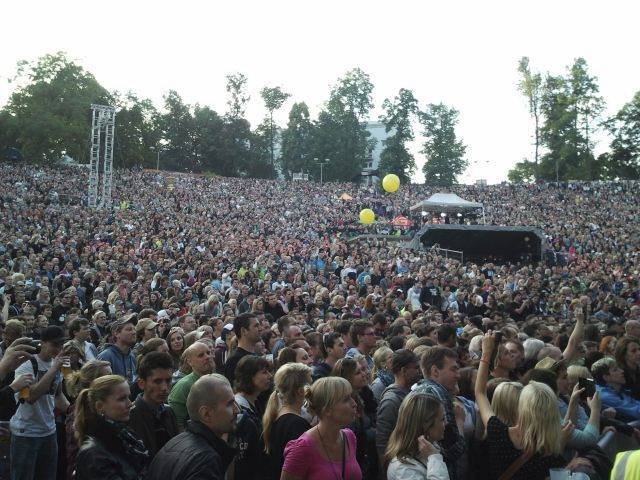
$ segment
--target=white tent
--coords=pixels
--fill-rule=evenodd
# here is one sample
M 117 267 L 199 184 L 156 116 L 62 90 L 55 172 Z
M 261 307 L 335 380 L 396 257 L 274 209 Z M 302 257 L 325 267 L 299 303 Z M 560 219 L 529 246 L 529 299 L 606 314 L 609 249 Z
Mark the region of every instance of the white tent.
M 411 211 L 439 212 L 450 213 L 457 213 L 472 210 L 482 209 L 483 219 L 484 217 L 484 208 L 482 203 L 467 201 L 452 193 L 437 193 L 426 199 L 410 207 Z

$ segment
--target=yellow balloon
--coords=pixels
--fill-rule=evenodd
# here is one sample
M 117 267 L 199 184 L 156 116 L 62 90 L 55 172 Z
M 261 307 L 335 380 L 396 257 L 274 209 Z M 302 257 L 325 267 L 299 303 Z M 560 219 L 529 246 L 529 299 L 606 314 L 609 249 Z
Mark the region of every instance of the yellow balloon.
M 392 193 L 396 192 L 399 188 L 400 184 L 400 180 L 398 176 L 394 174 L 387 174 L 383 179 L 382 183 L 383 189 L 387 192 Z
M 372 210 L 367 208 L 362 210 L 361 211 L 359 215 L 360 222 L 364 224 L 369 224 L 373 223 L 375 219 L 375 215 L 373 211 Z

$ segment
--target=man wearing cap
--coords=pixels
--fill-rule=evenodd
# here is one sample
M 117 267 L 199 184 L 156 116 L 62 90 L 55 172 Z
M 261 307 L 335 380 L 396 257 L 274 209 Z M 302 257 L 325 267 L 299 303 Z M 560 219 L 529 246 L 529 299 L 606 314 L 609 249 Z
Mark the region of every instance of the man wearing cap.
M 56 469 L 58 453 L 54 408 L 66 412 L 69 404 L 61 390 L 62 376 L 59 370 L 70 358 L 61 356 L 64 340 L 64 332 L 59 326 L 48 326 L 41 333 L 41 351 L 34 358 L 23 363 L 16 369 L 15 375 L 32 374 L 35 380 L 28 390 L 28 396 L 23 397 L 20 393 L 16 393 L 16 399 L 20 399 L 20 403 L 10 422 L 11 438 L 11 453 L 10 457 L 12 478 L 30 480 L 52 480 L 56 478 Z
M 133 322 L 133 318 L 130 316 L 121 319 L 111 324 L 111 332 L 116 341 L 112 344 L 106 344 L 104 349 L 99 355 L 97 359 L 107 361 L 111 364 L 113 374 L 120 375 L 126 379 L 130 385 L 133 383 L 136 366 L 136 361 L 132 352 L 132 348 L 136 342 L 136 331 Z
M 143 318 L 138 321 L 135 327 L 137 342 L 133 348 L 133 352 L 136 357 L 146 342 L 151 339 L 157 337 L 157 326 L 158 324 L 149 318 Z

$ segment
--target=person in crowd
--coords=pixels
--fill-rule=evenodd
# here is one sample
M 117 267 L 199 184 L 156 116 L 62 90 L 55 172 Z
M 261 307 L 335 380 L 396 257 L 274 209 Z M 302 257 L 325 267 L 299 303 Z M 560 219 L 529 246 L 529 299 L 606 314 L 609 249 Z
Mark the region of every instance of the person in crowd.
M 250 313 L 245 313 L 236 317 L 233 322 L 233 326 L 236 337 L 238 340 L 238 346 L 233 354 L 227 358 L 224 369 L 224 373 L 228 380 L 233 384 L 235 375 L 235 368 L 242 357 L 255 354 L 256 345 L 260 338 L 260 334 L 259 323 L 256 316 Z
M 132 348 L 136 342 L 136 332 L 131 317 L 124 317 L 119 320 L 111 323 L 111 333 L 114 339 L 114 343 L 107 344 L 98 357 L 99 360 L 108 361 L 114 374 L 123 376 L 131 385 L 133 382 L 136 369 L 135 359 Z
M 309 421 L 303 416 L 302 409 L 305 399 L 305 387 L 311 384 L 311 370 L 308 366 L 297 363 L 287 363 L 277 370 L 274 379 L 274 389 L 269 398 L 262 420 L 264 448 L 267 458 L 267 470 L 264 478 L 276 480 L 280 478 L 283 462 L 283 456 L 285 448 L 288 442 L 296 439 L 303 433 L 311 428 Z
M 158 324 L 149 318 L 141 318 L 135 326 L 136 337 L 137 343 L 134 345 L 133 350 L 135 356 L 139 355 L 142 348 L 147 341 L 153 338 L 157 338 L 157 328 Z
M 76 460 L 76 479 L 81 480 L 96 480 L 110 478 L 118 478 L 124 480 L 136 480 L 144 476 L 149 462 L 149 454 L 143 442 L 126 426 L 129 419 L 131 406 L 129 386 L 125 378 L 118 375 L 106 375 L 93 380 L 89 388 L 83 389 L 76 399 L 74 427 L 76 440 L 80 446 Z
M 345 357 L 352 358 L 357 354 L 363 355 L 366 359 L 370 372 L 374 367 L 374 361 L 370 354 L 372 353 L 376 345 L 376 337 L 372 322 L 364 320 L 355 320 L 352 325 L 349 333 L 353 347 L 348 350 Z
M 397 423 L 390 436 L 384 457 L 384 466 L 389 480 L 407 480 L 412 479 L 449 480 L 448 470 L 438 447 L 438 443 L 443 438 L 446 420 L 444 408 L 437 399 L 429 395 L 416 393 L 406 396 L 401 403 L 397 416 Z
M 635 339 L 635 337 L 623 337 L 616 344 L 614 355 L 619 367 L 623 369 L 625 380 L 625 387 L 636 400 L 640 400 L 640 340 Z
M 61 356 L 64 339 L 64 331 L 58 326 L 52 325 L 42 331 L 40 351 L 30 359 L 21 364 L 15 371 L 16 379 L 25 374 L 33 375 L 33 383 L 27 385 L 28 389 L 24 388 L 19 392 L 20 403 L 10 422 L 11 437 L 10 454 L 11 474 L 13 478 L 26 480 L 55 479 L 57 466 L 58 450 L 54 409 L 66 412 L 69 404 L 62 392 L 61 385 L 63 378 L 61 372 L 62 366 L 69 363 L 69 358 Z
M 169 349 L 167 344 L 165 340 L 158 337 L 148 339 L 138 352 L 138 356 L 136 358 L 136 365 L 140 366 L 139 365 L 143 358 L 148 354 L 154 352 L 158 352 L 165 353 L 169 354 Z M 173 363 L 173 357 L 172 360 Z
M 510 427 L 515 426 L 518 420 L 518 405 L 521 392 L 524 387 L 521 383 L 506 381 L 500 383 L 495 389 L 491 401 L 491 407 L 497 418 L 504 424 Z
M 394 382 L 394 377 L 391 369 L 392 357 L 394 352 L 388 347 L 380 347 L 375 352 L 373 356 L 374 364 L 374 369 L 372 373 L 375 376 L 371 387 L 376 402 L 379 402 L 383 391 Z
M 187 401 L 187 407 L 189 420 L 185 431 L 169 440 L 153 459 L 145 480 L 197 480 L 202 479 L 223 480 L 227 470 L 237 453 L 236 449 L 228 445 L 224 438 L 235 429 L 239 411 L 231 386 L 225 377 L 215 373 L 201 376 L 192 386 Z
M 180 365 L 180 359 L 185 349 L 184 342 L 184 333 L 181 328 L 177 327 L 172 327 L 167 334 L 166 341 L 169 349 L 169 353 L 174 361 L 174 368 L 178 369 Z
M 171 390 L 168 397 L 168 402 L 177 420 L 178 426 L 181 430 L 185 428 L 189 418 L 188 414 L 187 401 L 190 390 L 197 379 L 214 371 L 214 366 L 210 349 L 208 346 L 200 342 L 196 342 L 185 350 L 184 355 L 185 360 L 190 368 L 191 372 L 176 383 Z
M 318 380 L 307 390 L 305 396 L 310 413 L 318 417 L 318 424 L 288 444 L 285 450 L 281 478 L 283 480 L 323 480 L 329 478 L 341 478 L 345 480 L 361 480 L 362 474 L 356 456 L 356 439 L 352 431 L 344 427 L 354 421 L 356 413 L 356 407 L 350 383 L 345 379 L 338 377 L 326 377 Z
M 138 366 L 137 377 L 137 384 L 141 392 L 134 401 L 129 420 L 129 426 L 143 442 L 149 452 L 151 460 L 157 453 L 168 441 L 179 433 L 176 417 L 172 410 L 167 403 L 170 390 L 173 371 L 173 361 L 167 352 L 152 352 L 144 355 Z M 145 347 L 149 344 L 150 340 L 145 343 Z
M 329 376 L 337 361 L 345 356 L 346 352 L 344 341 L 339 333 L 335 332 L 330 332 L 323 335 L 321 344 L 320 346 L 323 358 L 323 361 L 314 366 L 312 376 L 314 381 L 324 377 Z
M 562 468 L 566 463 L 561 455 L 564 446 L 573 428 L 571 421 L 562 426 L 555 395 L 548 385 L 533 381 L 523 388 L 518 401 L 518 415 L 517 424 L 513 426 L 506 425 L 496 416 L 487 397 L 486 388 L 489 371 L 489 365 L 493 351 L 496 347 L 493 334 L 490 330 L 483 339 L 482 352 L 475 388 L 476 403 L 486 431 L 485 445 L 488 468 L 491 478 L 498 478 L 502 475 L 513 479 L 536 478 L 546 478 L 550 468 Z
M 640 402 L 631 396 L 625 388 L 624 372 L 618 365 L 615 359 L 608 356 L 597 361 L 592 365 L 591 370 L 593 377 L 597 384 L 597 391 L 599 392 L 602 404 L 606 408 L 613 408 L 616 412 L 616 418 L 625 422 L 628 422 L 640 420 Z
M 443 449 L 443 456 L 451 478 L 457 478 L 456 460 L 465 452 L 465 442 L 463 434 L 465 415 L 465 411 L 463 407 L 454 401 L 458 388 L 457 384 L 459 377 L 458 357 L 455 351 L 446 347 L 439 346 L 432 348 L 422 356 L 420 367 L 424 379 L 419 382 L 413 390 L 417 393 L 427 393 L 438 399 L 445 409 L 446 423 L 444 435 L 441 445 Z
M 418 380 L 420 376 L 419 363 L 418 357 L 412 352 L 408 350 L 400 349 L 393 353 L 391 363 L 391 370 L 394 376 L 394 382 L 383 391 L 377 410 L 376 436 L 375 438 L 379 459 L 383 459 L 390 436 L 397 423 L 398 417 L 398 410 L 403 400 L 411 390 L 411 388 Z
M 368 386 L 366 367 L 360 364 L 354 359 L 346 357 L 337 362 L 332 372 L 332 376 L 339 376 L 349 381 L 351 385 L 357 413 L 353 423 L 348 426 L 356 435 L 357 443 L 356 456 L 364 476 L 375 477 L 378 465 L 378 456 L 375 447 L 375 433 L 377 404 Z
M 18 405 L 15 394 L 28 387 L 32 384 L 35 378 L 33 372 L 24 373 L 16 376 L 15 371 L 20 365 L 33 358 L 32 354 L 36 353 L 36 349 L 32 344 L 32 340 L 27 337 L 15 339 L 9 346 L 6 347 L 0 360 L 0 421 L 9 421 L 16 411 Z
M 91 334 L 89 322 L 83 318 L 78 318 L 71 321 L 68 328 L 69 336 L 71 339 L 69 342 L 77 346 L 82 354 L 82 362 L 85 363 L 98 357 L 98 351 L 95 345 L 91 341 Z
M 79 446 L 75 437 L 74 420 L 75 422 L 75 401 L 81 391 L 89 387 L 96 378 L 112 374 L 111 368 L 108 362 L 95 359 L 90 361 L 83 365 L 79 371 L 74 372 L 65 380 L 66 388 L 70 403 L 65 420 L 66 444 L 67 476 L 67 480 L 73 480 L 76 463 L 76 458 Z
M 260 438 L 262 434 L 262 412 L 257 401 L 259 396 L 270 389 L 272 377 L 269 363 L 265 358 L 254 355 L 247 355 L 240 360 L 236 368 L 235 383 L 235 398 L 240 410 L 236 429 L 234 433 L 234 438 L 238 451 L 234 464 L 235 468 L 234 474 L 235 478 L 258 479 L 262 473 L 261 460 L 262 460 Z

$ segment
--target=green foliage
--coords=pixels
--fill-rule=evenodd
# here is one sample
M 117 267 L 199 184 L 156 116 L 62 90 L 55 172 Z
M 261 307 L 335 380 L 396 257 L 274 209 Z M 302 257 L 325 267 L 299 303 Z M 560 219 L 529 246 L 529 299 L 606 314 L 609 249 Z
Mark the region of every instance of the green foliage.
M 286 178 L 290 178 L 293 173 L 305 172 L 306 173 L 314 171 L 316 167 L 313 163 L 313 157 L 311 157 L 311 153 L 313 146 L 314 127 L 310 119 L 310 115 L 307 105 L 303 102 L 299 103 L 294 103 L 290 111 L 287 127 L 282 134 L 281 169 Z
M 184 103 L 180 95 L 175 91 L 171 90 L 164 97 L 164 106 L 165 112 L 158 119 L 158 125 L 162 135 L 163 142 L 162 151 L 160 155 L 160 165 L 162 169 L 181 171 L 199 171 L 200 166 L 194 154 L 194 119 L 191 113 L 191 107 Z
M 27 161 L 38 162 L 47 162 L 56 161 L 66 154 L 78 161 L 87 161 L 89 154 L 90 108 L 92 103 L 107 104 L 111 103 L 111 96 L 96 80 L 93 76 L 71 60 L 67 58 L 63 52 L 44 56 L 33 62 L 19 62 L 17 74 L 13 81 L 17 86 L 3 110 L 2 120 L 3 132 L 1 140 L 6 144 L 19 148 Z
M 526 159 L 521 162 L 516 163 L 515 167 L 508 172 L 508 180 L 513 183 L 530 183 L 536 180 L 537 169 L 537 165 L 533 162 L 527 161 Z
M 115 167 L 126 167 L 141 166 L 149 168 L 155 167 L 157 155 L 156 147 L 160 139 L 160 135 L 156 124 L 158 113 L 151 101 L 147 99 L 139 99 L 133 92 L 129 92 L 123 96 L 114 94 L 117 111 L 115 129 L 114 156 L 113 161 Z
M 445 186 L 450 186 L 456 183 L 458 175 L 462 174 L 468 165 L 468 161 L 464 158 L 466 147 L 456 136 L 455 130 L 458 120 L 458 111 L 441 103 L 439 104 L 429 104 L 424 112 L 420 112 L 420 120 L 424 129 L 423 133 L 425 140 L 422 151 L 426 158 L 426 162 L 423 168 L 426 183 L 430 185 Z
M 291 95 L 285 92 L 279 87 L 264 87 L 261 91 L 261 96 L 265 104 L 265 107 L 269 113 L 269 122 L 268 126 L 270 161 L 271 168 L 273 169 L 275 165 L 275 158 L 274 145 L 277 128 L 273 121 L 273 115 L 274 111 L 279 110 L 290 96 Z
M 241 73 L 235 73 L 226 76 L 226 90 L 230 95 L 227 105 L 229 106 L 228 116 L 234 119 L 244 118 L 246 111 L 246 106 L 250 99 L 250 97 L 247 92 L 247 77 Z
M 533 73 L 529 66 L 529 57 L 522 57 L 519 62 L 518 71 L 521 75 L 521 79 L 518 85 L 520 91 L 527 99 L 529 107 L 529 112 L 534 120 L 534 163 L 537 167 L 539 160 L 540 138 L 540 130 L 542 91 L 542 77 L 540 73 Z
M 603 156 L 600 160 L 604 163 L 607 178 L 640 179 L 640 91 L 634 95 L 632 100 L 623 106 L 621 110 L 608 122 L 607 127 L 613 138 L 610 145 L 611 151 Z
M 383 141 L 384 148 L 381 154 L 379 168 L 381 175 L 392 173 L 397 174 L 402 183 L 409 182 L 411 175 L 416 167 L 415 160 L 412 154 L 406 149 L 406 143 L 414 139 L 414 135 L 411 121 L 418 111 L 418 103 L 411 90 L 401 88 L 398 94 L 393 100 L 385 99 L 382 106 L 385 112 L 379 119 L 385 126 L 386 133 L 394 133 Z
M 313 157 L 330 160 L 325 171 L 325 180 L 352 180 L 357 179 L 375 143 L 375 139 L 369 139 L 370 134 L 367 130 L 365 122 L 369 112 L 373 105 L 371 98 L 373 87 L 368 75 L 360 69 L 356 68 L 348 72 L 344 77 L 340 79 L 332 89 L 326 107 L 319 115 L 315 128 Z

